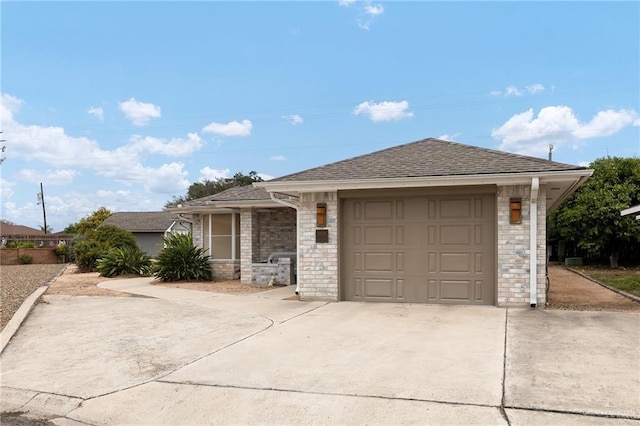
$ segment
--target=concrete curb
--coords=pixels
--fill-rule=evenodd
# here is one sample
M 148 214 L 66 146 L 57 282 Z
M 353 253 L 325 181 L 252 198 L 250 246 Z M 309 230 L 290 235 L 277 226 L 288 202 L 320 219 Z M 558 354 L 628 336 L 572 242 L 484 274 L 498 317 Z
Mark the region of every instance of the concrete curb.
M 611 286 L 608 285 L 589 276 L 576 269 L 568 267 L 564 268 L 583 277 L 584 278 L 589 280 L 607 289 L 619 294 L 636 302 L 640 303 L 640 297 L 638 297 Z
M 13 337 L 41 297 L 53 282 L 64 273 L 68 266 L 68 264 L 63 268 L 62 268 L 58 274 L 48 282 L 38 288 L 30 295 L 29 295 L 14 314 L 10 320 L 0 333 L 0 355 Z

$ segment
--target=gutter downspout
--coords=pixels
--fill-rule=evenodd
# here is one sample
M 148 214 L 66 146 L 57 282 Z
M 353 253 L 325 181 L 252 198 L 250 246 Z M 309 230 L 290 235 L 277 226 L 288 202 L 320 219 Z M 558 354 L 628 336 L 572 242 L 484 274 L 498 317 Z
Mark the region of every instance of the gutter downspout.
M 530 257 L 529 261 L 530 271 L 530 307 L 534 309 L 537 305 L 537 223 L 538 205 L 539 179 L 538 177 L 533 177 L 531 183 L 530 206 Z
M 300 224 L 299 205 L 293 202 L 277 198 L 276 193 L 270 192 L 270 196 L 273 201 L 291 208 L 294 208 L 296 211 L 296 288 L 295 292 L 297 296 L 299 293 L 298 267 L 300 258 Z

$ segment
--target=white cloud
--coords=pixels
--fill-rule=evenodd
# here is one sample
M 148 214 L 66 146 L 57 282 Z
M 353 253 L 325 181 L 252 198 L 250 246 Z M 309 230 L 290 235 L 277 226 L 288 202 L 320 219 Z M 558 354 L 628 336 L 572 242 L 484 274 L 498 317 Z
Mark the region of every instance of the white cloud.
M 103 108 L 99 107 L 95 107 L 91 106 L 87 111 L 89 114 L 94 116 L 100 120 L 102 122 L 104 119 L 104 112 Z
M 145 186 L 149 191 L 154 193 L 173 194 L 183 192 L 188 188 L 190 184 L 187 178 L 188 172 L 184 171 L 184 164 L 173 162 L 168 164 L 164 164 L 158 168 L 150 168 L 146 169 L 147 173 Z
M 221 170 L 213 169 L 208 166 L 200 170 L 201 178 L 200 180 L 203 181 L 207 180 L 212 181 L 222 178 L 230 178 L 230 169 L 225 169 Z
M 456 133 L 451 135 L 447 134 L 444 134 L 439 137 L 438 138 L 438 139 L 452 142 L 456 141 L 456 139 L 462 134 L 460 133 Z
M 11 150 L 7 150 L 7 154 L 30 161 L 39 161 L 57 168 L 74 169 L 87 169 L 99 176 L 110 178 L 118 182 L 129 184 L 143 184 L 155 187 L 153 182 L 159 178 L 156 172 L 162 169 L 165 174 L 167 165 L 174 174 L 173 188 L 177 185 L 181 187 L 184 182 L 182 169 L 184 166 L 180 163 L 173 163 L 156 168 L 144 166 L 140 159 L 140 153 L 146 150 L 167 151 L 185 149 L 173 140 L 158 148 L 151 148 L 144 142 L 133 141 L 129 144 L 110 150 L 101 149 L 97 141 L 86 137 L 76 137 L 68 135 L 62 127 L 46 127 L 34 125 L 24 125 L 14 120 L 14 116 L 22 102 L 18 99 L 4 93 L 0 117 L 2 130 L 11 135 L 12 145 Z M 198 136 L 194 134 L 185 143 L 189 150 L 198 146 Z
M 535 94 L 541 92 L 545 89 L 543 85 L 538 83 L 539 84 L 535 84 L 527 86 L 526 85 L 526 90 L 531 94 Z
M 288 120 L 294 125 L 298 124 L 302 124 L 304 122 L 303 118 L 299 115 L 298 114 L 294 114 L 292 115 L 282 116 L 283 119 Z
M 356 11 L 357 15 L 356 22 L 359 28 L 366 30 L 369 30 L 375 18 L 383 14 L 384 10 L 383 4 L 379 2 L 375 3 L 371 0 L 366 0 L 359 2 L 355 0 L 339 0 L 338 3 L 340 7 L 348 7 L 352 5 L 357 5 Z
M 161 115 L 161 111 L 160 107 L 153 104 L 137 101 L 133 97 L 127 101 L 119 103 L 119 106 L 121 110 L 130 121 L 137 126 L 143 126 L 148 124 L 151 118 L 159 118 Z
M 208 133 L 214 133 L 226 136 L 246 136 L 250 135 L 253 126 L 250 120 L 245 119 L 241 123 L 237 121 L 233 121 L 226 123 L 221 123 L 213 122 L 208 125 L 202 129 L 203 132 Z
M 182 138 L 173 138 L 169 140 L 147 136 L 147 137 L 136 135 L 131 136 L 130 140 L 131 148 L 139 152 L 148 152 L 154 154 L 160 154 L 172 157 L 187 156 L 198 150 L 205 144 L 197 133 L 188 133 L 186 139 Z
M 264 180 L 264 181 L 268 181 L 274 179 L 275 177 L 271 175 L 262 173 L 258 173 L 258 176 Z
M 364 6 L 364 10 L 366 14 L 374 16 L 381 15 L 384 11 L 382 4 L 372 5 L 374 4 L 368 4 Z
M 640 127 L 640 118 L 638 118 L 633 122 L 633 126 L 636 127 Z
M 372 101 L 368 101 L 360 104 L 355 108 L 353 112 L 355 115 L 368 114 L 372 121 L 381 121 L 400 120 L 400 119 L 413 117 L 413 113 L 406 111 L 409 107 L 408 101 L 393 102 L 395 101 L 384 101 L 379 103 L 375 103 Z
M 270 157 L 270 160 L 275 161 L 285 161 L 286 159 L 286 157 L 282 155 L 274 155 Z
M 44 185 L 51 186 L 61 186 L 70 184 L 79 173 L 75 170 L 71 169 L 51 170 L 44 172 L 32 169 L 22 169 L 18 175 L 20 179 L 36 184 L 43 182 Z
M 14 185 L 14 183 L 10 182 L 5 179 L 1 177 L 0 178 L 0 197 L 4 200 L 10 199 L 11 197 L 14 193 L 13 189 Z
M 523 96 L 525 90 L 528 94 L 533 95 L 539 93 L 545 90 L 544 85 L 538 83 L 526 86 L 525 89 L 521 89 L 513 85 L 508 86 L 503 90 L 494 90 L 490 91 L 490 96 L 501 96 L 507 97 L 514 96 L 518 97 Z
M 504 95 L 505 97 L 514 96 L 522 96 L 522 94 L 520 90 L 519 90 L 514 86 L 509 86 L 505 89 L 505 93 Z
M 612 110 L 600 111 L 588 122 L 580 122 L 570 107 L 566 106 L 550 106 L 541 109 L 536 118 L 532 108 L 524 112 L 513 116 L 497 129 L 492 130 L 492 137 L 501 141 L 500 149 L 531 155 L 538 155 L 543 154 L 547 151 L 549 142 L 559 147 L 563 144 L 571 144 L 582 140 L 613 135 L 625 127 L 633 124 L 638 118 L 638 113 L 633 110 Z

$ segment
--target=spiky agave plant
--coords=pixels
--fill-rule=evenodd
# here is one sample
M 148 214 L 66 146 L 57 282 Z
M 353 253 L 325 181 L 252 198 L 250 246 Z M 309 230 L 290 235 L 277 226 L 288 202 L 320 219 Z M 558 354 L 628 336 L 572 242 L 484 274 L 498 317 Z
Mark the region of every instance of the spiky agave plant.
M 112 249 L 102 258 L 97 261 L 97 270 L 101 276 L 108 277 L 113 277 L 128 274 L 135 274 L 145 276 L 151 275 L 151 260 L 149 256 L 138 247 L 133 247 L 127 246 L 125 247 Z
M 164 248 L 158 256 L 155 268 L 155 276 L 162 281 L 180 281 L 184 280 L 197 281 L 212 281 L 212 270 L 209 262 L 210 256 L 206 254 L 206 250 L 202 248 L 194 246 L 193 239 L 191 234 L 173 234 L 168 236 L 164 237 Z

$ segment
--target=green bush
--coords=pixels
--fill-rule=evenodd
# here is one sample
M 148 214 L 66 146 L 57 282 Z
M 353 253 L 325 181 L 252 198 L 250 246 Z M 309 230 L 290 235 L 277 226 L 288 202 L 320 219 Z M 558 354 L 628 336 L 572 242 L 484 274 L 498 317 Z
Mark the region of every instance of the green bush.
M 91 230 L 86 233 L 84 238 L 74 244 L 72 252 L 74 260 L 80 272 L 96 271 L 98 259 L 105 257 L 111 249 L 129 247 L 133 249 L 137 248 L 136 240 L 132 233 L 112 225 L 104 225 L 95 230 Z
M 111 249 L 106 256 L 97 261 L 97 270 L 101 276 L 108 277 L 114 277 L 119 275 L 132 274 L 147 276 L 151 275 L 151 261 L 149 256 L 138 247 L 133 248 L 126 246 L 127 247 Z
M 8 248 L 35 248 L 35 244 L 32 242 L 12 242 L 7 245 Z
M 175 234 L 164 238 L 164 243 L 165 247 L 157 257 L 155 276 L 162 281 L 178 281 L 185 280 L 208 281 L 212 281 L 212 271 L 208 256 L 203 248 L 195 247 L 193 241 L 191 234 Z
M 22 254 L 24 255 L 20 255 L 18 259 L 19 264 L 24 265 L 33 263 L 33 258 L 32 256 L 27 254 Z

